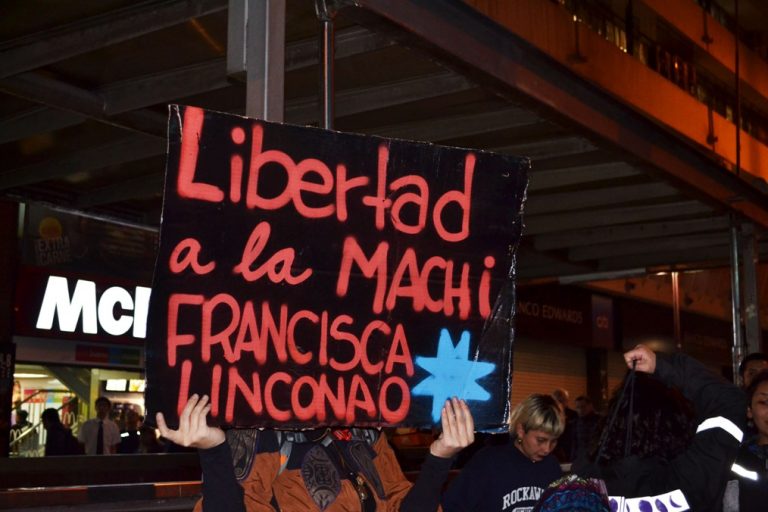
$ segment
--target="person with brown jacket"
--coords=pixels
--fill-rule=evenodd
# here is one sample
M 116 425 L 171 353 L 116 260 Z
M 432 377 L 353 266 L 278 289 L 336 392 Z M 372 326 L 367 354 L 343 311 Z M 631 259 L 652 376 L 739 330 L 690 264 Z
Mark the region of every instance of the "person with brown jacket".
M 393 512 L 410 510 L 423 512 L 439 509 L 440 487 L 434 485 L 445 478 L 420 478 L 414 485 L 406 479 L 385 436 L 375 429 L 339 428 L 324 428 L 307 431 L 285 431 L 270 429 L 251 431 L 254 449 L 240 450 L 246 457 L 237 457 L 237 468 L 233 466 L 232 451 L 223 430 L 207 425 L 206 417 L 210 409 L 207 396 L 192 395 L 180 416 L 178 429 L 168 429 L 161 412 L 157 416 L 157 424 L 162 436 L 180 445 L 198 447 L 203 471 L 203 499 L 195 509 L 210 512 L 315 511 L 338 512 L 351 510 Z M 441 419 L 443 432 L 432 444 L 422 471 L 428 477 L 436 472 L 446 476 L 455 455 L 474 440 L 474 421 L 464 400 L 453 398 L 443 406 Z

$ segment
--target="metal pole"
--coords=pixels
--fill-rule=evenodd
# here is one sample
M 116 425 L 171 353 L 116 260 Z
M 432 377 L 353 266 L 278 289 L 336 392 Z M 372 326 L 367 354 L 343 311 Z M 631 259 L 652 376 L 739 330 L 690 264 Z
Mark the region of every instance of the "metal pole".
M 317 16 L 321 23 L 322 27 L 322 31 L 320 48 L 321 78 L 321 127 L 325 129 L 332 129 L 334 124 L 334 76 L 335 42 L 334 25 L 335 9 L 333 6 L 329 6 L 327 0 L 316 0 L 315 4 Z
M 739 228 L 735 216 L 732 215 L 731 235 L 730 239 L 731 251 L 730 255 L 731 259 L 731 287 L 732 309 L 732 326 L 733 340 L 732 353 L 733 379 L 735 383 L 739 383 L 738 367 L 744 355 L 744 349 L 741 322 L 741 309 L 740 286 L 739 263 L 740 258 L 739 253 Z
M 18 232 L 19 214 L 19 205 L 12 201 L 0 199 L 0 264 L 8 276 L 0 280 L 0 458 L 5 458 L 9 456 L 10 442 L 10 430 L 13 404 L 13 395 L 16 347 L 13 341 L 13 309 L 15 293 L 17 270 L 19 263 L 18 249 L 19 236 Z
M 236 73 L 239 65 L 244 64 L 246 80 L 246 116 L 277 122 L 283 122 L 284 109 L 285 0 L 245 0 L 244 4 L 238 0 L 230 0 L 230 7 L 238 9 L 246 17 L 245 24 L 230 25 L 228 43 L 234 54 L 227 61 L 229 73 Z M 241 43 L 244 43 L 244 58 L 239 52 Z
M 742 283 L 742 295 L 746 353 L 761 352 L 762 348 L 760 318 L 757 267 L 758 256 L 754 230 L 754 225 L 750 223 L 741 225 L 741 259 L 743 275 Z
M 741 141 L 740 137 L 741 125 L 740 70 L 740 45 L 739 0 L 735 0 L 734 8 L 735 10 L 735 71 L 735 96 L 736 104 L 735 113 L 736 135 L 736 163 L 735 174 L 739 177 L 741 170 L 741 156 L 740 158 Z
M 681 318 L 679 294 L 679 272 L 675 271 L 671 272 L 673 303 L 673 313 L 674 335 L 676 346 L 678 351 L 682 350 Z
M 734 216 L 732 216 L 731 235 L 731 264 L 732 304 L 733 336 L 733 368 L 734 382 L 739 383 L 738 366 L 744 356 L 744 343 L 743 339 L 740 296 L 741 290 L 739 271 L 740 258 L 739 251 L 739 227 Z M 739 0 L 735 0 L 734 6 L 735 14 L 735 31 L 734 35 L 735 41 L 735 86 L 736 106 L 735 110 L 736 150 L 735 172 L 736 176 L 740 175 L 741 160 L 740 155 L 740 137 L 741 111 L 740 88 L 739 15 Z

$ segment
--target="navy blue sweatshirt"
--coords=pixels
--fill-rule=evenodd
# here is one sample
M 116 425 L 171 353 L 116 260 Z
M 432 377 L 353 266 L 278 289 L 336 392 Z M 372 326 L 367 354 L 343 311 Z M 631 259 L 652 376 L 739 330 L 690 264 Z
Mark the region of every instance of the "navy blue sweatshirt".
M 551 454 L 539 462 L 532 462 L 512 443 L 500 446 L 489 446 L 482 449 L 475 455 L 452 482 L 442 500 L 443 512 L 474 511 L 482 511 L 527 512 L 533 507 L 548 484 L 563 476 L 557 459 Z

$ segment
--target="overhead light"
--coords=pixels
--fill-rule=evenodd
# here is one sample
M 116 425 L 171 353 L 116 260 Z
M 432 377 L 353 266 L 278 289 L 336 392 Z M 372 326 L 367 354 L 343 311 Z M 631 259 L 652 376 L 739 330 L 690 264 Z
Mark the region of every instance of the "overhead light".
M 125 392 L 127 385 L 127 379 L 107 379 L 105 386 L 106 391 L 116 391 Z
M 50 377 L 46 374 L 34 373 L 14 373 L 14 378 L 45 378 Z

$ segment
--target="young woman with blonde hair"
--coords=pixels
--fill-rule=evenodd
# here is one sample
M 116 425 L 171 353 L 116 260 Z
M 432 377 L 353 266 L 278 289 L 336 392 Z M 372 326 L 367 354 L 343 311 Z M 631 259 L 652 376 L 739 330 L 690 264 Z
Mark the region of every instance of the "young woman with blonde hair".
M 551 454 L 564 428 L 564 420 L 558 402 L 550 395 L 532 394 L 511 412 L 510 423 L 511 443 L 499 446 L 489 446 L 482 449 L 472 458 L 452 483 L 442 499 L 443 512 L 468 511 L 501 511 L 530 510 L 550 483 L 562 476 L 558 460 Z

